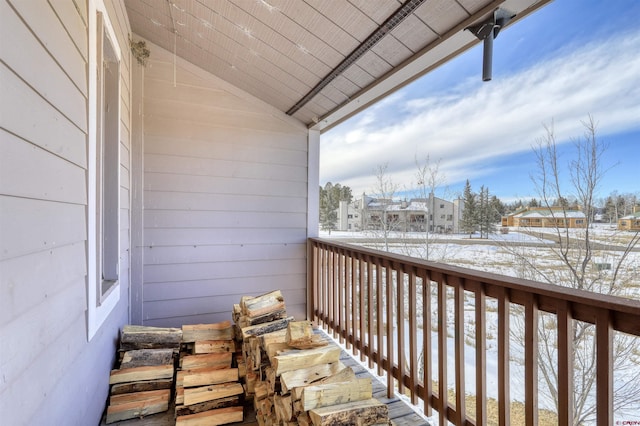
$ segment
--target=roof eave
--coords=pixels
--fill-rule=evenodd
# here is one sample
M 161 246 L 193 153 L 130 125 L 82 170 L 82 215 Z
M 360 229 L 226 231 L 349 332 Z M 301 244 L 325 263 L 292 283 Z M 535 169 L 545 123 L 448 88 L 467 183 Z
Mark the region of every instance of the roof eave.
M 479 43 L 478 39 L 465 29 L 474 23 L 484 19 L 498 7 L 504 7 L 517 14 L 510 22 L 509 26 L 551 2 L 553 0 L 509 0 L 505 1 L 496 0 L 478 11 L 457 25 L 439 39 L 428 45 L 384 76 L 352 97 L 347 101 L 318 119 L 317 122 L 309 123 L 308 128 L 323 133 L 340 124 L 380 100 L 412 82 L 458 55 Z

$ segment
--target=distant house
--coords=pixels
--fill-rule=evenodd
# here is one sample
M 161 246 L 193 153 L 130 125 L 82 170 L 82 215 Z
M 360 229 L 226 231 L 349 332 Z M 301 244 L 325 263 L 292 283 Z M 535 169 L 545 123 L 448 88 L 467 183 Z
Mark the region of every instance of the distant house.
M 617 227 L 619 230 L 640 231 L 640 206 L 634 206 L 634 213 L 623 217 L 619 219 Z
M 338 213 L 339 219 L 338 230 L 370 230 L 381 229 L 384 221 L 390 225 L 391 229 L 403 232 L 427 232 L 444 233 L 459 232 L 459 221 L 462 205 L 459 200 L 449 201 L 432 195 L 428 198 L 417 198 L 409 200 L 397 201 L 386 199 L 376 199 L 363 194 L 362 198 L 349 205 L 341 205 Z
M 337 213 L 337 220 L 338 218 L 336 229 L 342 231 L 360 231 L 362 222 L 360 216 L 361 214 L 361 210 L 358 205 L 359 201 L 354 202 L 340 201 Z
M 578 228 L 586 227 L 587 222 L 585 214 L 579 210 L 566 210 L 560 207 L 525 207 L 509 215 L 502 217 L 502 226 L 521 227 L 534 227 L 547 228 L 551 227 Z

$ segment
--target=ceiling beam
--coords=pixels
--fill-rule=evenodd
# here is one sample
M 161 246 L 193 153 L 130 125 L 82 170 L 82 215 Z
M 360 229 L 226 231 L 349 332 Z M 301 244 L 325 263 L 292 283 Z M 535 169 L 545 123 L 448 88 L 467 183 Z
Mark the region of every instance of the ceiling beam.
M 398 25 L 426 0 L 407 0 L 404 4 L 397 9 L 393 14 L 372 33 L 336 67 L 332 70 L 314 87 L 302 98 L 285 113 L 289 115 L 293 115 L 305 105 L 314 97 L 362 56 L 370 50 L 384 37 Z

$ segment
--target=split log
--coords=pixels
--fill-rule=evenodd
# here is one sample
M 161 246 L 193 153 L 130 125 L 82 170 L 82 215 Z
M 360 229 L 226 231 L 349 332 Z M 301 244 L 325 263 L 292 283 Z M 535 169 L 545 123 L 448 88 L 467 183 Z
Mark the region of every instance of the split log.
M 313 334 L 313 330 L 310 321 L 293 321 L 288 324 L 286 335 L 286 343 L 300 339 L 310 338 Z
M 270 366 L 265 369 L 264 373 L 265 381 L 267 385 L 270 396 L 277 392 L 281 392 L 281 387 L 279 378 L 275 374 L 275 370 Z
M 162 412 L 167 410 L 171 391 L 167 390 L 162 390 L 124 394 L 110 397 L 110 404 L 107 410 L 106 423 L 112 423 L 118 421 L 139 417 Z
M 312 424 L 311 419 L 308 414 L 308 413 L 305 412 L 303 413 L 297 417 L 297 421 L 299 426 L 311 426 Z
M 212 410 L 217 408 L 234 407 L 241 405 L 240 397 L 237 395 L 225 398 L 215 399 L 213 401 L 209 401 L 201 402 L 197 404 L 187 405 L 176 405 L 176 416 L 185 416 L 191 414 L 202 413 L 200 412 Z
M 193 352 L 195 354 L 215 353 L 230 352 L 235 352 L 236 349 L 234 340 L 203 340 L 201 341 L 195 341 Z
M 185 404 L 184 403 L 184 387 L 180 385 L 181 386 L 176 385 L 175 392 L 175 402 L 176 406 Z
M 188 415 L 176 417 L 176 426 L 202 426 L 221 425 L 231 423 L 239 422 L 243 421 L 243 406 L 231 407 L 216 409 Z
M 291 395 L 274 395 L 274 402 L 275 414 L 278 421 L 284 422 L 288 422 L 292 420 L 293 416 L 292 400 Z
M 180 367 L 184 370 L 192 370 L 202 368 L 215 368 L 222 369 L 231 367 L 233 353 L 227 352 L 224 353 L 217 353 L 193 355 L 185 355 L 180 361 Z
M 186 371 L 183 377 L 183 381 L 182 385 L 184 388 L 232 382 L 237 382 L 239 378 L 237 368 L 221 369 L 204 368 L 206 369 L 188 370 Z
M 179 349 L 182 338 L 182 330 L 178 328 L 167 328 L 153 327 L 129 325 L 125 325 L 121 333 L 120 349 L 125 350 L 146 349 L 169 348 Z
M 260 324 L 274 321 L 279 319 L 283 319 L 287 317 L 286 309 L 282 308 L 283 309 L 274 310 L 273 312 L 269 312 L 263 315 L 253 316 L 241 315 L 236 322 L 240 327 L 244 327 L 252 325 L 256 325 Z
M 286 335 L 287 331 L 285 326 L 285 328 L 280 330 L 264 334 L 258 337 L 260 344 L 265 349 L 269 344 L 274 343 L 286 343 Z
M 345 382 L 356 381 L 356 376 L 354 371 L 351 367 L 347 367 L 334 374 L 333 374 L 323 378 L 310 383 L 307 383 L 301 386 L 294 387 L 291 392 L 295 400 L 301 400 L 304 390 L 307 386 L 331 384 Z M 308 411 L 308 409 L 304 409 L 306 410 L 301 411 Z
M 241 357 L 236 356 L 237 367 L 239 373 L 239 377 L 242 378 L 246 377 L 247 371 L 246 366 L 246 362 L 242 359 L 238 359 Z
M 257 374 L 255 372 L 251 371 L 252 372 L 247 372 L 247 374 L 245 378 L 246 390 L 245 394 L 248 395 L 253 395 L 255 392 L 255 387 L 258 382 L 259 382 L 259 378 Z
M 172 387 L 173 381 L 172 377 L 167 379 L 163 379 L 142 381 L 115 384 L 111 387 L 110 394 L 115 395 L 137 392 L 150 391 L 154 390 L 171 389 Z
M 220 408 L 223 408 L 235 406 L 239 406 L 241 403 L 240 396 L 233 396 L 231 397 L 223 398 L 191 405 L 187 406 L 181 405 L 176 405 L 175 410 L 176 416 L 182 416 Z
M 242 394 L 244 391 L 242 385 L 239 383 L 225 383 L 223 384 L 213 385 L 191 388 L 184 388 L 184 405 L 190 405 L 198 403 Z
M 162 379 L 173 378 L 174 369 L 173 365 L 162 365 L 160 366 L 150 366 L 130 368 L 111 371 L 109 382 L 110 385 L 121 383 Z
M 268 386 L 266 382 L 261 381 L 261 382 L 256 383 L 254 391 L 254 399 L 257 400 L 263 399 L 268 397 L 269 395 Z
M 273 366 L 276 372 L 276 376 L 280 376 L 284 372 L 295 370 L 321 364 L 327 364 L 337 362 L 340 357 L 341 349 L 336 346 L 327 346 L 327 347 L 305 350 L 294 350 L 286 352 L 274 357 Z
M 286 338 L 286 342 L 290 347 L 298 349 L 309 349 L 328 345 L 328 341 L 324 340 L 321 335 L 313 333 L 313 329 L 311 323 L 308 321 L 296 321 L 288 324 Z
M 293 321 L 294 317 L 289 317 L 267 323 L 266 323 L 244 327 L 241 330 L 243 339 L 246 339 L 252 336 L 258 336 L 280 330 L 286 329 L 288 323 Z
M 372 385 L 370 377 L 350 380 L 346 382 L 330 383 L 318 385 L 313 385 L 303 388 L 301 400 L 302 404 L 302 411 L 308 411 L 316 408 L 358 401 L 368 400 L 372 398 Z
M 243 315 L 253 317 L 261 316 L 275 311 L 285 309 L 285 305 L 284 298 L 280 290 L 276 290 L 256 297 L 245 297 L 241 298 L 240 306 Z
M 265 347 L 265 352 L 270 363 L 273 364 L 273 358 L 278 355 L 282 353 L 290 351 L 292 349 L 286 342 L 279 343 L 273 342 L 275 343 L 271 343 Z
M 232 340 L 234 336 L 233 326 L 230 321 L 223 321 L 223 322 L 212 324 L 183 325 L 182 330 L 182 342 L 192 342 L 204 340 Z
M 322 364 L 301 369 L 291 371 L 283 373 L 280 377 L 280 381 L 283 393 L 289 393 L 293 388 L 307 386 L 325 378 L 336 374 L 347 368 L 340 361 L 329 364 Z
M 310 410 L 309 414 L 314 426 L 345 425 L 369 426 L 381 423 L 388 423 L 388 407 L 384 404 L 374 399 L 354 402 L 318 408 Z
M 233 304 L 232 313 L 232 317 L 233 321 L 237 324 L 239 321 L 241 314 L 242 316 L 242 311 L 240 305 L 241 304 Z
M 309 349 L 326 346 L 330 343 L 317 334 L 313 334 L 310 338 L 304 338 L 296 340 L 292 340 L 292 341 L 288 343 L 289 346 L 296 349 Z
M 124 352 L 120 366 L 121 369 L 128 368 L 132 368 L 144 366 L 171 365 L 173 364 L 174 349 L 141 349 L 139 350 L 132 350 Z

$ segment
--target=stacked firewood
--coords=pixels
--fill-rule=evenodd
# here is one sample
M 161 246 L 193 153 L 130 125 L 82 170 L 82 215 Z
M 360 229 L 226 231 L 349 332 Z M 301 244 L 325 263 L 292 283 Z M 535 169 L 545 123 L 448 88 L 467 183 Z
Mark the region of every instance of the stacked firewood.
M 314 331 L 309 321 L 294 321 L 287 316 L 282 295 L 277 291 L 254 298 L 244 296 L 234 308 L 234 319 L 241 327 L 243 355 L 246 365 L 245 393 L 253 399 L 258 425 L 309 425 L 320 426 L 340 424 L 366 425 L 389 424 L 387 406 L 372 398 L 372 384 L 370 378 L 357 378 L 353 370 L 340 362 L 341 349 L 337 345 L 330 344 Z M 262 323 L 251 322 L 258 317 L 269 317 L 270 321 Z
M 239 382 L 239 370 L 235 361 L 236 345 L 234 338 L 234 328 L 229 320 L 221 323 L 211 324 L 186 325 L 182 326 L 182 348 L 179 359 L 179 366 L 176 376 L 176 391 L 175 400 L 176 424 L 181 426 L 211 424 L 219 425 L 243 421 L 243 387 Z
M 167 411 L 173 384 L 176 358 L 182 338 L 182 330 L 175 328 L 166 328 L 135 326 L 126 325 L 122 330 L 116 368 L 110 372 L 110 395 L 107 410 L 106 423 L 110 423 Z

